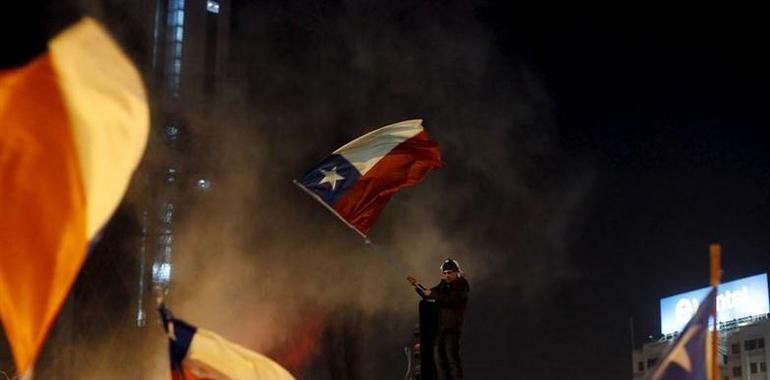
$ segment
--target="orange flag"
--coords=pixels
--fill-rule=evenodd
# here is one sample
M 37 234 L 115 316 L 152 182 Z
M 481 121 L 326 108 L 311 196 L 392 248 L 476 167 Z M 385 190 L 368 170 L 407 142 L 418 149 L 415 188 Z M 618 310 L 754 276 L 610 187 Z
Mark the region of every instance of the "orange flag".
M 84 18 L 49 41 L 47 52 L 24 66 L 0 72 L 0 314 L 18 371 L 23 374 L 30 369 L 63 302 L 84 261 L 89 241 L 107 221 L 122 198 L 131 176 L 144 150 L 149 126 L 149 114 L 144 88 L 138 71 L 100 24 L 90 18 Z

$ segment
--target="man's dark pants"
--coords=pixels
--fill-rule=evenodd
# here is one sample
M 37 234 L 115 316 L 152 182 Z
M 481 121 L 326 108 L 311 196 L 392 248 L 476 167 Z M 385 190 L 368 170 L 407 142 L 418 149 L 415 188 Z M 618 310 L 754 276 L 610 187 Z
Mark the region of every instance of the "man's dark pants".
M 433 349 L 434 361 L 436 370 L 437 380 L 463 380 L 463 375 L 459 353 L 459 346 L 460 334 L 456 332 L 439 332 L 436 336 Z

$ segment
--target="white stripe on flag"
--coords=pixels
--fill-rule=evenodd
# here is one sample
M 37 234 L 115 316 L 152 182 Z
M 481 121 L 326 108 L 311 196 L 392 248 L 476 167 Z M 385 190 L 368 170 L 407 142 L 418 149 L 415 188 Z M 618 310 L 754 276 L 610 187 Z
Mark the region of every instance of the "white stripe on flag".
M 122 199 L 134 170 L 138 164 L 145 147 L 149 126 L 149 110 L 141 77 L 134 65 L 102 26 L 91 18 L 86 18 L 55 37 L 49 44 L 52 61 L 58 77 L 58 81 L 68 110 L 82 174 L 81 178 L 86 197 L 86 230 L 89 240 L 104 225 Z
M 352 141 L 332 153 L 342 156 L 350 162 L 359 172 L 363 176 L 386 155 L 398 145 L 403 142 L 423 131 L 422 123 L 422 119 L 414 119 L 400 122 L 383 127 L 366 134 Z
M 184 365 L 193 375 L 208 379 L 221 380 L 257 380 L 261 379 L 282 380 L 296 380 L 293 376 L 284 368 L 266 356 L 259 354 L 227 340 L 212 332 L 204 329 L 198 328 L 192 340 L 185 360 Z

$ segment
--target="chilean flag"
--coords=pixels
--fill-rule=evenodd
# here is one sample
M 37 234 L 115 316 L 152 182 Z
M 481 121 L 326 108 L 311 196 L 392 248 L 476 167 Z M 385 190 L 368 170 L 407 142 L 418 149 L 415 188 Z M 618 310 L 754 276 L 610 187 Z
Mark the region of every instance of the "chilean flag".
M 181 320 L 174 318 L 169 310 L 162 304 L 159 309 L 169 340 L 169 350 L 171 366 L 171 380 L 296 380 L 293 376 L 284 368 L 266 356 L 256 353 L 225 339 L 210 331 L 193 326 Z
M 717 359 L 712 357 L 710 348 L 713 343 L 711 337 L 710 326 L 713 330 L 713 321 L 716 321 L 716 312 L 717 296 L 716 287 L 713 288 L 699 306 L 696 313 L 687 324 L 682 333 L 668 349 L 649 377 L 650 380 L 711 380 L 720 378 L 711 373 L 712 361 Z
M 141 77 L 131 61 L 101 25 L 92 19 L 84 18 L 49 41 L 47 51 L 23 66 L 0 71 L 0 315 L 18 372 L 28 374 L 55 318 L 86 257 L 89 244 L 110 217 L 121 200 L 144 150 L 149 127 L 149 112 Z
M 442 166 L 438 144 L 429 138 L 422 125 L 422 120 L 416 119 L 392 124 L 375 130 L 352 141 L 335 151 L 318 165 L 306 173 L 298 184 L 333 212 L 357 232 L 365 237 L 380 213 L 392 195 L 400 189 L 421 181 L 428 171 Z

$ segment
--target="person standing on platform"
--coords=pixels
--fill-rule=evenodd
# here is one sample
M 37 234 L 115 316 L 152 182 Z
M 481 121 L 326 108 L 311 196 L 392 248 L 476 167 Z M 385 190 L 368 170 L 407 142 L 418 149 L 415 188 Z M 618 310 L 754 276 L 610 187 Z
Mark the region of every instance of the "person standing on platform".
M 408 276 L 407 280 L 414 286 L 423 298 L 435 300 L 438 310 L 437 331 L 433 347 L 433 354 L 437 380 L 463 380 L 463 374 L 459 352 L 459 346 L 465 312 L 468 300 L 469 284 L 463 274 L 457 261 L 447 258 L 441 266 L 442 279 L 439 284 L 430 289 L 423 289 L 414 277 Z

